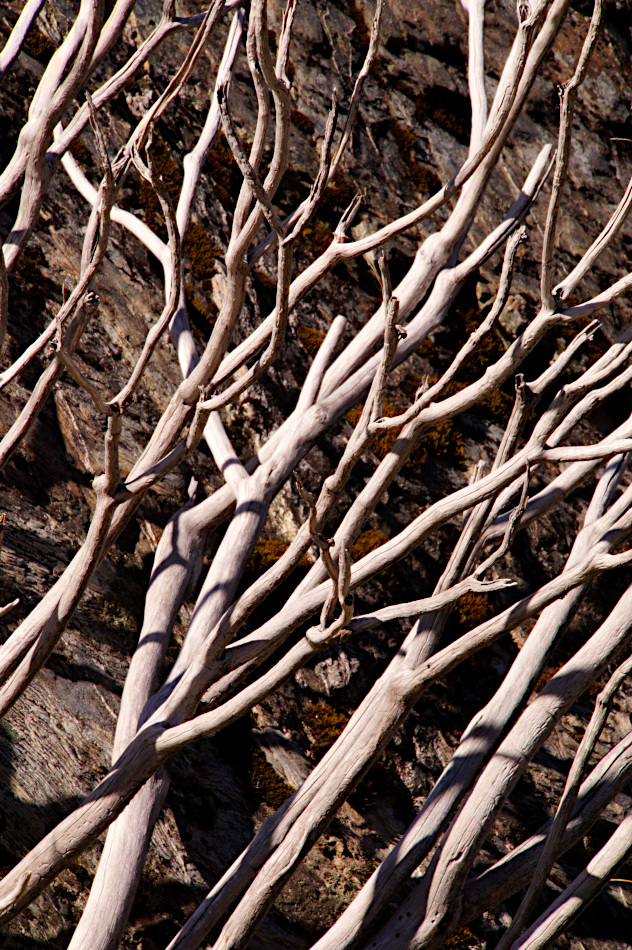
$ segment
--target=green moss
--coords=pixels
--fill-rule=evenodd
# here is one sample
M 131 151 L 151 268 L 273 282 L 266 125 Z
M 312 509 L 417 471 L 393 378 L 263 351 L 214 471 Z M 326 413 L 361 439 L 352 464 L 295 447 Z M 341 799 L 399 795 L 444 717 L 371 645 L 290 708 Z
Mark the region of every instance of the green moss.
M 311 357 L 315 356 L 325 338 L 325 334 L 311 327 L 304 325 L 299 325 L 297 332 L 298 338 L 301 344 Z
M 249 781 L 252 789 L 256 791 L 264 802 L 274 809 L 279 808 L 294 791 L 276 772 L 268 762 L 263 752 L 256 746 L 252 746 L 251 751 L 249 773 Z

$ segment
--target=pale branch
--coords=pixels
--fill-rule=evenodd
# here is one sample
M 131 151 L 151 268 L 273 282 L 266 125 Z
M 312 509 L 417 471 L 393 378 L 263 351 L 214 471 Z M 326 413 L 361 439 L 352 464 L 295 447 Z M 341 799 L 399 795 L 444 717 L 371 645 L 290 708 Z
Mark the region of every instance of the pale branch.
M 602 0 L 595 0 L 592 16 L 573 78 L 562 86 L 561 99 L 560 120 L 556 161 L 548 212 L 544 232 L 541 267 L 540 288 L 542 306 L 553 309 L 556 305 L 556 300 L 551 291 L 553 284 L 553 262 L 554 238 L 557 228 L 557 221 L 563 186 L 566 179 L 570 155 L 572 128 L 576 95 L 585 78 L 590 60 L 594 51 L 602 22 L 604 9 Z
M 564 789 L 536 869 L 527 891 L 508 929 L 498 944 L 496 950 L 507 950 L 515 945 L 520 946 L 519 937 L 535 907 L 553 865 L 576 801 L 583 775 L 601 733 L 616 693 L 632 669 L 632 659 L 628 658 L 612 675 L 604 688 L 598 695 L 592 717 L 583 736 L 569 772 Z
M 29 31 L 35 22 L 46 0 L 28 0 L 23 8 L 17 21 L 0 53 L 0 80 L 10 68 L 14 60 L 18 56 Z
M 206 60 L 206 49 L 235 0 L 216 0 L 198 17 L 176 17 L 174 0 L 164 0 L 160 22 L 91 97 L 87 90 L 133 11 L 133 0 L 118 0 L 104 23 L 104 0 L 82 0 L 71 28 L 42 74 L 13 155 L 0 178 L 1 202 L 20 190 L 18 212 L 0 262 L 0 337 L 11 318 L 7 277 L 32 231 L 60 160 L 91 209 L 76 286 L 47 329 L 0 376 L 0 388 L 15 378 L 54 340 L 57 349 L 0 447 L 6 459 L 28 432 L 56 380 L 65 370 L 107 420 L 103 469 L 94 481 L 96 504 L 86 538 L 67 569 L 0 648 L 0 712 L 17 701 L 59 641 L 95 569 L 154 484 L 184 461 L 204 437 L 225 484 L 197 504 L 194 479 L 187 504 L 170 520 L 156 549 L 140 636 L 125 683 L 110 770 L 92 793 L 0 880 L 0 920 L 9 921 L 106 829 L 110 828 L 84 914 L 71 939 L 71 950 L 115 950 L 123 938 L 153 829 L 169 785 L 165 764 L 183 746 L 219 731 L 263 702 L 323 649 L 395 620 L 396 649 L 331 748 L 219 879 L 169 947 L 192 950 L 216 927 L 215 950 L 244 950 L 284 884 L 428 688 L 526 622 L 531 631 L 489 702 L 475 714 L 412 823 L 339 918 L 316 942 L 317 950 L 343 950 L 366 943 L 394 950 L 439 948 L 451 932 L 532 880 L 529 896 L 501 946 L 543 946 L 601 888 L 632 841 L 624 827 L 591 863 L 599 879 L 589 883 L 586 873 L 515 943 L 553 861 L 596 820 L 632 772 L 632 743 L 620 742 L 578 787 L 604 718 L 603 702 L 584 738 L 554 822 L 483 874 L 466 879 L 504 800 L 554 727 L 629 642 L 631 589 L 534 698 L 531 691 L 594 578 L 630 569 L 632 416 L 605 435 L 590 434 L 590 413 L 624 390 L 632 378 L 632 330 L 624 330 L 598 359 L 585 346 L 599 325 L 585 326 L 535 380 L 525 381 L 524 363 L 545 339 L 630 290 L 632 275 L 612 274 L 593 298 L 570 305 L 567 298 L 619 232 L 631 204 L 630 188 L 576 268 L 552 291 L 553 249 L 559 235 L 575 96 L 588 67 L 602 14 L 599 0 L 563 104 L 557 157 L 549 146 L 532 152 L 525 184 L 501 222 L 481 227 L 481 210 L 504 147 L 567 13 L 568 0 L 519 2 L 516 29 L 490 103 L 486 91 L 484 1 L 462 0 L 468 19 L 468 80 L 472 117 L 469 148 L 446 160 L 450 180 L 405 215 L 354 241 L 347 235 L 362 198 L 351 200 L 323 253 L 303 269 L 296 246 L 344 160 L 357 161 L 348 144 L 363 85 L 380 54 L 390 73 L 391 46 L 379 47 L 384 5 L 378 0 L 367 49 L 336 149 L 338 104 L 323 75 L 318 114 L 324 128 L 309 196 L 287 217 L 282 214 L 285 174 L 296 155 L 290 139 L 293 106 L 291 38 L 302 8 L 287 0 L 272 56 L 266 0 L 256 0 L 226 24 L 224 50 Z M 292 351 L 283 346 L 292 314 L 338 265 L 381 251 L 382 303 L 356 332 L 354 321 L 336 316 L 287 412 L 250 459 L 241 460 L 217 410 L 230 404 L 231 427 L 240 424 L 245 401 L 256 407 L 261 374 Z M 158 259 L 164 274 L 163 311 L 134 353 L 117 395 L 108 401 L 91 355 L 78 347 L 95 299 L 91 284 L 107 248 L 110 220 L 120 223 Z M 501 436 L 490 428 L 476 459 L 467 448 L 474 476 L 450 487 L 423 510 L 398 510 L 387 539 L 352 563 L 351 548 L 363 529 L 380 523 L 380 501 L 409 482 L 398 474 L 432 429 L 476 408 L 515 375 L 515 404 Z M 190 218 L 206 201 L 203 165 L 222 125 L 241 180 L 237 201 L 220 212 L 227 238 L 222 302 L 200 354 L 188 318 L 184 276 Z M 493 268 L 493 255 L 505 247 L 495 299 L 431 384 L 425 374 L 410 405 L 383 419 L 387 399 L 422 342 L 433 373 L 430 335 L 451 319 L 463 288 Z M 570 493 L 591 481 L 596 484 L 583 518 L 577 515 L 570 555 L 550 581 L 513 593 L 509 554 L 517 532 L 550 514 Z M 489 359 L 488 339 L 507 304 L 526 219 L 556 161 L 540 267 L 542 306 L 500 354 Z M 111 165 L 98 115 L 128 85 L 165 39 L 192 28 L 195 34 Z M 219 65 L 203 80 L 208 108 L 184 157 L 184 176 L 176 207 L 151 158 L 151 133 L 210 59 Z M 117 454 L 126 404 L 147 385 L 147 365 L 167 326 L 182 371 L 153 430 L 122 477 Z M 411 589 L 409 602 L 372 602 L 379 575 L 435 537 L 439 550 L 456 525 L 458 534 L 427 591 Z M 269 530 L 273 502 L 299 468 L 310 493 L 297 476 L 301 524 L 283 555 L 251 584 L 250 555 Z M 167 228 L 167 241 L 113 201 L 126 176 L 137 172 L 155 189 Z M 253 265 L 274 240 L 277 246 L 276 308 L 255 326 L 247 309 Z M 91 119 L 104 178 L 97 193 L 67 150 Z M 443 638 L 450 611 L 468 594 L 491 595 L 496 614 Z M 389 242 L 405 231 L 417 248 L 407 273 L 394 288 L 385 261 Z M 174 663 L 162 672 L 177 614 L 195 589 L 199 591 Z M 331 440 L 329 472 L 305 474 L 308 453 L 324 436 Z M 369 609 L 354 618 L 354 596 L 375 579 Z M 246 21 L 247 96 L 236 62 Z M 377 437 L 392 429 L 394 438 L 381 461 Z M 314 544 L 319 558 L 306 573 L 300 563 Z M 414 887 L 394 914 L 391 903 L 412 880 Z M 363 401 L 355 427 L 342 420 Z M 441 221 L 431 230 L 429 217 L 441 207 Z M 255 110 L 244 122 L 245 99 Z M 85 93 L 86 105 L 68 108 Z
M 632 179 L 631 179 L 618 206 L 602 231 L 572 271 L 555 287 L 553 292 L 559 300 L 566 300 L 592 268 L 606 249 L 610 246 L 628 217 L 632 203 Z
M 614 875 L 618 867 L 629 854 L 632 847 L 632 813 L 628 813 L 613 833 L 608 841 L 591 860 L 586 867 L 571 883 L 524 935 L 514 942 L 512 950 L 542 950 L 551 944 L 555 937 L 568 927 L 582 909 L 596 897 Z
M 465 885 L 462 921 L 466 925 L 491 905 L 502 902 L 522 888 L 527 886 L 536 867 L 552 823 L 550 819 L 537 833 L 531 836 L 490 867 L 470 879 Z M 582 783 L 571 819 L 563 837 L 557 858 L 582 839 L 602 814 L 605 808 L 628 783 L 632 772 L 632 734 L 629 733 L 607 752 Z
M 553 677 L 525 710 L 498 748 L 477 780 L 467 800 L 455 819 L 442 843 L 431 871 L 431 879 L 423 879 L 411 896 L 404 901 L 393 920 L 386 925 L 375 939 L 378 948 L 412 946 L 422 948 L 439 946 L 449 930 L 458 925 L 460 906 L 458 896 L 477 852 L 477 846 L 490 826 L 499 807 L 524 770 L 534 752 L 542 743 L 562 714 L 607 666 L 629 640 L 629 628 L 632 618 L 628 612 L 632 597 L 632 588 L 628 588 L 616 606 L 597 631 Z M 425 914 L 419 902 L 421 888 L 425 895 Z M 399 938 L 394 937 L 398 928 Z

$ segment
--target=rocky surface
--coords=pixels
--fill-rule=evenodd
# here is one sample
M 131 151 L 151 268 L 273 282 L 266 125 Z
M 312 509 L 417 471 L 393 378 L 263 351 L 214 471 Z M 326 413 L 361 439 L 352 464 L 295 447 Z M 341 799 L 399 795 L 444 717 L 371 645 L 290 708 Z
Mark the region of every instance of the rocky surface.
M 387 629 L 335 646 L 246 719 L 179 755 L 171 766 L 172 783 L 125 939 L 125 948 L 162 949 L 219 874 L 337 736 L 353 708 L 398 643 L 398 629 Z M 153 550 L 163 525 L 184 501 L 193 474 L 206 495 L 221 483 L 209 457 L 201 450 L 156 487 L 95 576 L 72 622 L 45 669 L 0 726 L 0 866 L 6 870 L 91 788 L 107 768 L 122 684 L 140 623 Z M 366 196 L 357 228 L 378 226 L 414 207 L 465 158 L 468 129 L 465 14 L 454 0 L 389 1 L 379 59 L 365 91 L 349 154 L 298 254 L 299 267 L 314 259 L 356 189 Z M 509 638 L 427 694 L 289 883 L 253 941 L 253 948 L 305 948 L 339 913 L 410 819 L 448 760 L 468 719 L 499 682 L 518 646 Z M 84 538 L 93 505 L 91 476 L 101 465 L 102 431 L 85 393 L 64 377 L 27 440 L 0 475 L 0 506 L 7 518 L 0 568 L 6 601 L 21 597 L 3 629 L 12 631 L 64 568 Z M 588 80 L 580 94 L 575 150 L 557 251 L 562 270 L 578 258 L 619 199 L 632 172 L 629 90 L 632 77 L 629 5 L 612 3 Z M 315 172 L 333 86 L 347 103 L 366 45 L 372 10 L 371 0 L 323 0 L 298 3 L 292 58 L 294 120 L 291 167 L 278 198 L 288 211 L 305 195 Z M 225 415 L 231 436 L 244 458 L 265 439 L 292 405 L 318 340 L 336 313 L 345 313 L 352 333 L 374 309 L 380 292 L 368 262 L 361 259 L 336 270 L 292 315 L 284 357 L 243 405 Z M 159 268 L 128 234 L 114 227 L 110 251 L 97 283 L 102 307 L 80 346 L 78 364 L 89 379 L 106 381 L 113 392 L 127 377 L 139 345 L 162 308 Z M 77 277 L 86 209 L 60 171 L 45 203 L 38 229 L 10 282 L 12 306 L 5 366 L 45 327 Z M 465 480 L 474 461 L 495 451 L 511 389 L 493 403 L 454 422 L 408 464 L 358 542 L 364 552 L 376 546 L 418 509 Z M 557 84 L 569 77 L 587 10 L 577 3 L 495 173 L 469 240 L 476 242 L 503 216 L 540 147 L 557 136 Z M 207 163 L 187 268 L 187 287 L 196 334 L 205 338 L 222 299 L 222 264 L 239 177 L 221 139 Z M 548 816 L 591 706 L 587 696 L 556 730 L 506 807 L 480 861 L 496 858 Z M 98 842 L 11 926 L 2 944 L 11 950 L 66 946 L 81 911 L 99 851 Z M 393 406 L 406 404 L 423 373 L 438 373 L 495 291 L 499 261 L 493 260 L 464 291 L 446 326 L 397 374 L 388 396 Z M 0 162 L 9 158 L 44 59 L 66 29 L 65 4 L 48 4 L 35 35 L 3 84 L 0 117 Z M 558 573 L 587 500 L 580 490 L 560 511 L 518 537 L 508 567 L 525 589 Z M 204 115 L 209 69 L 219 58 L 219 41 L 158 132 L 157 153 L 165 180 L 178 186 L 183 150 L 192 146 Z M 177 364 L 167 343 L 159 345 L 124 430 L 122 466 L 130 468 L 179 380 Z M 622 950 L 629 945 L 630 886 L 614 884 L 557 945 L 575 950 Z M 186 38 L 171 39 L 101 122 L 113 155 L 184 52 Z M 402 590 L 427 592 L 458 532 L 449 524 L 404 564 L 362 592 L 359 610 Z M 506 347 L 538 302 L 537 257 L 544 204 L 533 213 L 510 304 L 488 354 Z M 251 563 L 251 578 L 277 557 L 301 521 L 298 501 L 289 489 L 279 497 Z M 597 582 L 552 663 L 550 672 L 610 608 L 624 581 Z M 513 4 L 498 0 L 487 7 L 489 89 L 500 74 L 515 18 Z M 629 223 L 580 293 L 589 295 L 632 266 L 632 227 Z M 573 875 L 631 802 L 622 794 L 593 833 L 558 866 L 556 885 Z M 159 15 L 159 4 L 142 0 L 103 71 L 115 69 Z M 273 302 L 269 265 L 264 261 L 255 270 L 239 334 L 249 331 Z M 339 456 L 343 428 L 320 442 L 303 465 L 305 481 L 315 489 Z M 239 127 L 246 136 L 252 130 L 254 95 L 243 56 L 238 65 L 231 103 Z M 0 395 L 0 426 L 7 431 L 44 364 L 37 364 Z M 122 204 L 159 228 L 158 211 L 142 188 L 130 180 Z M 419 240 L 420 230 L 397 239 L 390 251 L 394 282 L 404 274 Z M 452 946 L 490 946 L 504 910 L 462 934 Z M 632 688 L 624 692 L 609 726 L 614 737 L 630 729 Z M 631 319 L 630 304 L 624 299 L 603 316 L 606 338 Z M 550 340 L 528 362 L 527 379 L 544 366 L 564 340 Z M 610 428 L 623 409 L 620 398 L 589 421 L 598 431 Z M 74 153 L 94 181 L 96 160 L 90 133 Z M 452 620 L 455 633 L 487 608 L 474 598 Z M 20 3 L 8 3 L 0 13 L 2 31 L 15 19 Z M 371 469 L 368 458 L 348 490 L 353 496 Z M 7 234 L 15 203 L 0 213 L 0 232 Z M 282 10 L 270 2 L 270 27 L 277 28 Z M 181 638 L 189 607 L 184 607 L 174 639 Z

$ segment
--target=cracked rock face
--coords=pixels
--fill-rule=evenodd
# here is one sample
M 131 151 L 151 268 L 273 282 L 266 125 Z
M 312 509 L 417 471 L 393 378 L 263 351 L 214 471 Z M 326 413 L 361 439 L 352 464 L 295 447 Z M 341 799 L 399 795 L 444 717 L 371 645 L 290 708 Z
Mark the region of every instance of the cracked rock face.
M 399 630 L 390 628 L 349 641 L 320 655 L 274 696 L 214 740 L 203 740 L 177 756 L 170 767 L 172 783 L 123 944 L 127 948 L 162 948 L 262 823 L 322 756 L 399 643 Z M 42 672 L 0 726 L 0 868 L 7 870 L 92 789 L 108 768 L 121 691 L 140 625 L 153 551 L 168 518 L 183 504 L 193 475 L 207 496 L 223 482 L 202 449 L 156 486 L 96 573 L 68 629 Z M 349 154 L 296 255 L 302 268 L 322 249 L 343 210 L 358 190 L 366 196 L 356 229 L 372 230 L 410 210 L 454 173 L 466 156 L 470 120 L 466 77 L 467 25 L 461 6 L 450 0 L 389 0 L 378 63 L 365 86 Z M 499 682 L 517 650 L 521 633 L 431 689 L 287 885 L 251 944 L 262 950 L 305 948 L 335 919 L 406 827 L 448 760 L 466 723 Z M 82 544 L 94 504 L 91 478 L 102 466 L 103 427 L 86 393 L 64 377 L 30 434 L 0 475 L 0 506 L 7 519 L 0 567 L 5 601 L 20 597 L 20 605 L 2 621 L 5 635 L 31 610 Z M 557 251 L 560 269 L 568 269 L 588 246 L 621 197 L 632 172 L 630 8 L 611 3 L 603 36 L 579 99 L 573 156 Z M 290 169 L 278 194 L 279 208 L 288 212 L 305 196 L 318 168 L 319 151 L 334 86 L 346 104 L 365 51 L 373 8 L 371 0 L 320 0 L 298 3 L 291 57 L 293 116 Z M 225 423 L 242 458 L 248 458 L 292 407 L 319 338 L 337 313 L 345 313 L 353 333 L 380 303 L 371 261 L 360 259 L 338 268 L 294 310 L 284 357 L 255 387 L 248 401 L 225 411 Z M 110 250 L 98 277 L 99 317 L 89 325 L 76 358 L 83 374 L 114 393 L 128 377 L 139 348 L 163 307 L 158 266 L 128 233 L 113 226 Z M 41 333 L 77 279 L 87 210 L 60 170 L 44 204 L 38 229 L 10 281 L 12 305 L 4 367 Z M 580 2 L 571 10 L 559 43 L 547 61 L 501 159 L 468 241 L 476 243 L 500 222 L 540 148 L 557 136 L 557 84 L 568 79 L 587 20 Z M 430 450 L 417 468 L 405 467 L 358 542 L 375 546 L 423 506 L 465 481 L 477 458 L 493 456 L 502 433 L 496 408 L 471 413 L 454 424 L 459 455 Z M 185 268 L 191 318 L 199 341 L 206 339 L 223 297 L 222 265 L 239 177 L 221 139 L 209 157 L 194 214 L 201 236 Z M 479 861 L 494 860 L 549 815 L 590 708 L 583 700 L 555 731 L 508 803 Z M 66 947 L 81 913 L 102 842 L 98 840 L 9 928 L 2 945 L 12 950 Z M 510 569 L 524 590 L 559 572 L 585 500 L 580 495 L 516 539 Z M 402 392 L 441 370 L 470 311 L 476 313 L 495 294 L 499 262 L 493 259 L 464 291 L 449 325 L 395 374 L 386 399 L 399 406 Z M 125 424 L 121 448 L 122 468 L 129 471 L 180 379 L 177 361 L 166 339 L 157 349 Z M 179 35 L 165 45 L 101 121 L 111 155 L 115 153 L 185 54 L 187 37 Z M 218 43 L 159 128 L 164 168 L 178 182 L 184 150 L 193 146 L 203 120 L 211 67 L 220 59 Z M 599 899 L 558 947 L 589 950 L 622 950 L 629 945 L 630 889 L 622 886 Z M 361 609 L 369 610 L 402 590 L 424 595 L 456 531 L 450 524 L 409 560 L 361 592 Z M 495 345 L 505 348 L 533 314 L 538 298 L 537 253 L 546 204 L 541 200 L 530 218 L 533 239 L 520 252 L 520 264 Z M 0 162 L 9 159 L 43 64 L 25 51 L 3 83 L 0 119 Z M 494 90 L 514 30 L 515 5 L 497 0 L 487 10 L 487 76 Z M 237 336 L 249 333 L 274 303 L 270 266 L 265 257 L 255 269 Z M 565 884 L 631 803 L 626 789 L 589 837 L 558 866 L 556 884 Z M 100 72 L 113 72 L 161 15 L 159 2 L 137 2 L 122 40 Z M 616 247 L 584 283 L 588 297 L 632 267 L 632 225 L 626 223 Z M 302 521 L 296 496 L 288 489 L 275 501 L 263 540 L 286 545 Z M 244 55 L 240 56 L 230 103 L 240 135 L 252 135 L 254 97 Z M 339 457 L 343 442 L 339 429 L 316 445 L 300 469 L 307 483 L 317 487 Z M 0 393 L 1 432 L 11 427 L 45 363 L 45 358 Z M 570 640 L 595 627 L 620 591 L 608 581 L 598 581 L 578 616 Z M 394 283 L 404 275 L 422 237 L 446 217 L 444 210 L 413 233 L 399 236 L 389 250 Z M 69 4 L 48 4 L 40 20 L 41 33 L 56 44 L 66 29 Z M 629 730 L 632 687 L 623 688 L 605 740 Z M 631 320 L 630 303 L 623 298 L 602 318 L 607 338 Z M 468 945 L 493 946 L 502 911 L 484 919 Z M 152 212 L 137 182 L 128 183 L 121 204 L 150 218 Z M 98 177 L 91 133 L 76 156 L 93 183 Z M 608 431 L 622 408 L 608 404 L 585 425 Z M 14 1 L 0 11 L 2 30 L 14 21 L 21 5 Z M 283 8 L 270 0 L 270 29 L 277 30 Z M 0 211 L 0 233 L 7 235 L 15 208 Z M 371 469 L 360 466 L 350 490 L 357 494 Z M 176 623 L 175 642 L 181 641 L 192 602 Z M 551 658 L 551 670 L 564 661 L 562 654 Z

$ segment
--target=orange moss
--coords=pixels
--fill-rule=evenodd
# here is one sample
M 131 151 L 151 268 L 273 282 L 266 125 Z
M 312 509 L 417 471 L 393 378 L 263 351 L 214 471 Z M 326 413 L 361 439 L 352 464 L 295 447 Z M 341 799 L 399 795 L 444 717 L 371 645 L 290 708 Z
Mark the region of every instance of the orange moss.
M 187 299 L 187 307 L 190 318 L 194 326 L 204 335 L 214 326 L 218 310 L 212 298 L 207 297 L 205 300 L 196 294 L 194 287 L 190 284 L 185 284 L 185 288 Z
M 264 753 L 258 747 L 253 745 L 251 749 L 249 770 L 248 775 L 251 788 L 255 790 L 266 804 L 275 809 L 279 808 L 294 791 L 276 772 L 267 760 Z
M 22 48 L 25 53 L 44 65 L 48 65 L 51 58 L 56 49 L 54 42 L 45 34 L 36 27 L 32 27 L 26 37 Z
M 241 184 L 241 176 L 238 170 L 231 151 L 221 131 L 207 159 L 205 169 L 213 180 L 215 193 L 221 204 L 225 207 L 229 207 L 239 191 Z
M 558 672 L 561 667 L 559 666 L 554 667 L 550 666 L 547 666 L 540 675 L 533 688 L 533 693 L 539 693 L 548 683 L 553 676 Z
M 287 543 L 277 539 L 260 539 L 256 543 L 253 551 L 246 564 L 244 573 L 258 576 L 262 574 L 270 567 L 284 554 L 288 547 Z
M 471 629 L 485 621 L 493 612 L 491 607 L 485 595 L 471 592 L 463 596 L 458 602 L 456 611 L 460 624 Z
M 369 529 L 361 534 L 353 545 L 350 552 L 352 558 L 354 562 L 359 560 L 366 555 L 377 549 L 389 540 L 387 535 L 376 529 Z
M 440 180 L 433 169 L 429 166 L 420 162 L 415 156 L 414 151 L 417 146 L 417 137 L 407 128 L 400 123 L 392 116 L 389 121 L 389 130 L 395 142 L 399 157 L 406 171 L 406 177 L 414 184 L 418 191 L 424 193 L 433 192 L 439 189 L 441 185 Z
M 271 277 L 262 269 L 258 269 L 254 271 L 254 275 L 261 285 L 266 289 L 276 291 L 277 284 L 275 279 Z M 299 330 L 299 337 L 300 335 L 300 328 Z
M 439 423 L 425 435 L 421 444 L 408 460 L 404 467 L 404 471 L 408 470 L 409 474 L 420 474 L 421 468 L 427 461 L 430 455 L 437 457 L 446 457 L 457 463 L 465 458 L 462 442 L 462 436 L 452 420 L 448 419 Z M 395 427 L 378 433 L 371 443 L 370 449 L 381 461 L 391 449 L 399 436 L 400 429 Z M 351 425 L 355 426 L 359 420 L 363 406 L 359 406 L 347 413 L 346 418 Z M 402 412 L 401 408 L 387 401 L 384 405 L 384 417 L 391 417 Z M 417 377 L 418 381 L 414 387 L 413 392 L 418 387 L 421 377 Z
M 447 938 L 443 945 L 443 950 L 470 950 L 474 945 L 475 937 L 471 930 L 466 927 L 462 927 Z
M 307 706 L 302 710 L 301 719 L 310 740 L 318 753 L 323 754 L 335 741 L 343 731 L 349 720 L 350 716 L 337 710 L 327 703 L 314 703 Z
M 350 804 L 357 809 L 362 811 L 375 806 L 385 798 L 398 798 L 401 794 L 401 789 L 395 769 L 387 764 L 384 759 L 380 759 L 373 765 L 368 773 L 349 797 Z
M 195 277 L 202 281 L 209 281 L 215 272 L 215 263 L 221 254 L 220 249 L 213 244 L 204 228 L 198 222 L 192 221 L 189 227 L 184 247 L 185 253 L 189 260 Z
M 311 357 L 315 356 L 325 338 L 325 334 L 311 327 L 304 325 L 299 325 L 297 332 L 298 338 L 301 344 Z
M 47 265 L 46 259 L 42 250 L 38 245 L 30 245 L 25 248 L 20 255 L 16 264 L 15 270 L 22 276 L 31 281 L 40 281 L 44 279 L 41 273 L 41 268 Z
M 298 110 L 293 109 L 291 113 L 291 119 L 294 126 L 300 133 L 307 137 L 312 137 L 314 132 L 314 124 L 311 118 Z
M 302 231 L 302 239 L 304 247 L 307 253 L 315 258 L 319 257 L 327 248 L 331 244 L 333 237 L 332 229 L 329 225 L 318 219 L 314 218 Z
M 161 138 L 155 137 L 152 143 L 150 152 L 158 173 L 164 183 L 173 202 L 176 203 L 180 192 L 183 178 L 182 172 L 172 156 L 170 148 Z M 160 202 L 150 183 L 142 179 L 139 188 L 139 205 L 142 209 L 147 225 L 164 239 L 167 237 Z
M 87 145 L 80 139 L 76 139 L 70 146 L 70 152 L 75 159 L 82 164 L 91 168 L 94 167 L 94 161 L 92 153 Z

